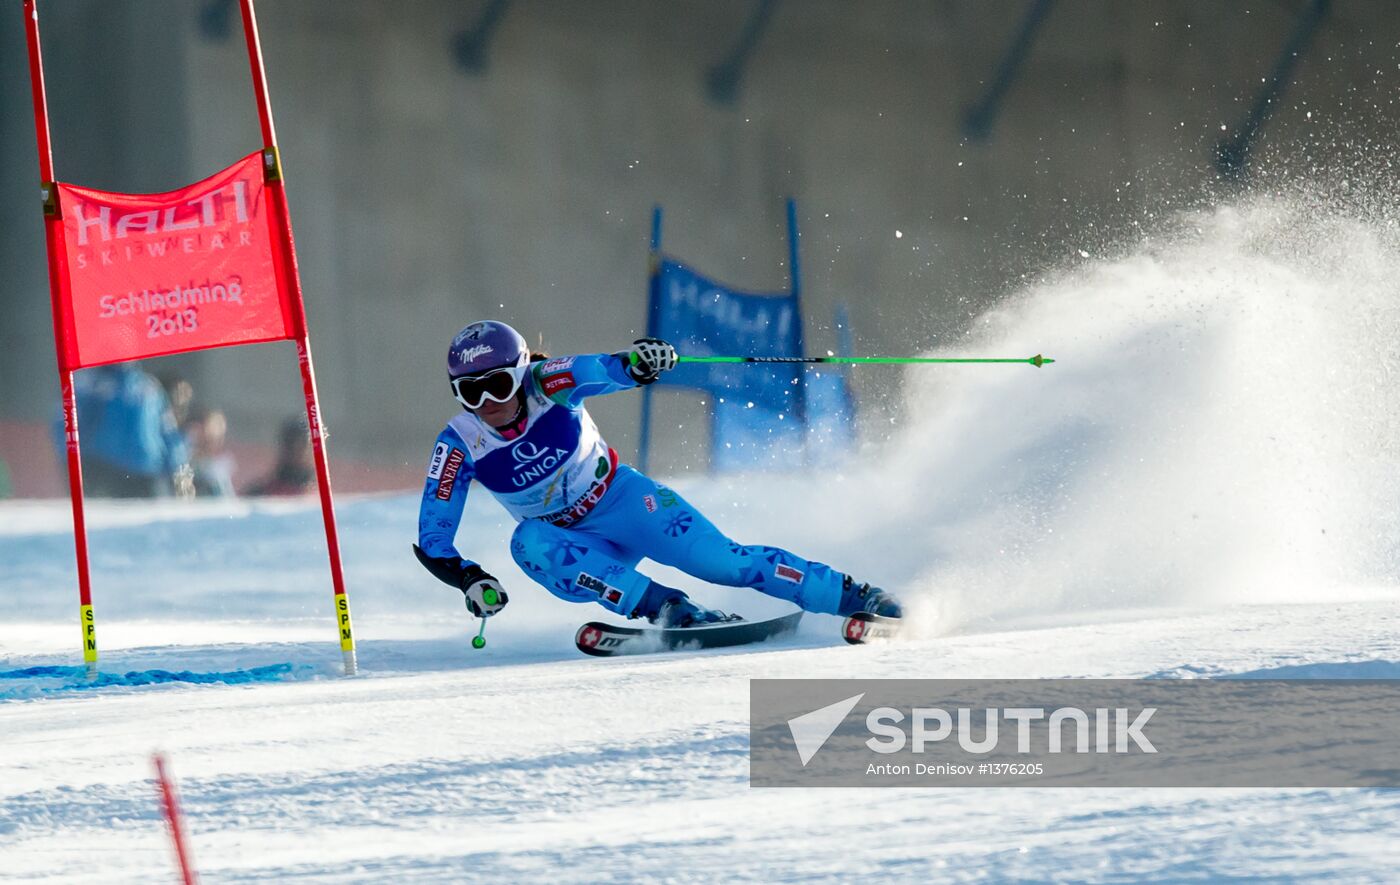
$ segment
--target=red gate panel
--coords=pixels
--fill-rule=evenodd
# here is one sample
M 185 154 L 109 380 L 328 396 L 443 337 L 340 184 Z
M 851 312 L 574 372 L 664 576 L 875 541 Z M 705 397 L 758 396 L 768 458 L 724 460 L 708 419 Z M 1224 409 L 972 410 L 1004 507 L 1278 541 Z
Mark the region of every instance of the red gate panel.
M 279 273 L 270 206 L 262 169 L 263 153 L 259 152 L 198 183 L 164 194 L 134 195 L 105 192 L 58 183 L 64 258 L 62 272 L 72 321 L 68 325 L 68 365 L 75 368 L 223 346 L 290 338 L 294 327 Z

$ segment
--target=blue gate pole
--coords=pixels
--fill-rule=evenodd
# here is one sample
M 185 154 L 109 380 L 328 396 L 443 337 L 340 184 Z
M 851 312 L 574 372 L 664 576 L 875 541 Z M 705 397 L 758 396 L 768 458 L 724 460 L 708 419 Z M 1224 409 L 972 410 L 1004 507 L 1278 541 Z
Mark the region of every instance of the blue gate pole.
M 660 271 L 661 257 L 660 248 L 662 232 L 662 208 L 656 204 L 653 212 L 650 243 L 648 298 L 648 313 L 646 331 L 647 337 L 657 337 L 658 315 L 660 307 Z M 646 385 L 643 390 L 638 452 L 638 465 L 641 472 L 647 473 L 649 469 L 653 385 Z
M 791 294 L 794 304 L 795 339 L 797 355 L 806 356 L 803 314 L 801 307 L 801 294 L 802 290 L 799 245 L 799 232 L 797 222 L 795 199 L 789 197 L 786 204 L 789 248 L 789 267 L 791 286 Z M 794 418 L 800 422 L 803 441 L 804 463 L 808 460 L 807 434 L 809 429 L 808 424 L 806 386 L 806 371 L 799 371 L 796 376 L 798 382 Z

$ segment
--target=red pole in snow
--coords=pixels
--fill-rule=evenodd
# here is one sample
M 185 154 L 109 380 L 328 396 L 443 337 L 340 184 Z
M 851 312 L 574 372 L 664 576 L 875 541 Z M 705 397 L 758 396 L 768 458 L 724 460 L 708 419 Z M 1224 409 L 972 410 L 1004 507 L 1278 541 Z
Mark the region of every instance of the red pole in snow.
M 66 458 L 73 518 L 80 601 L 80 625 L 84 658 L 89 678 L 97 674 L 97 650 L 92 603 L 76 404 L 73 389 L 73 371 L 69 362 L 68 342 L 70 337 L 67 300 L 63 296 L 64 287 L 62 233 L 58 194 L 54 178 L 52 152 L 41 51 L 36 0 L 24 0 L 23 5 L 44 216 L 53 323 L 65 426 Z
M 152 757 L 157 776 L 163 811 L 168 825 L 184 885 L 195 885 L 198 879 L 191 862 L 186 842 L 181 812 L 172 781 L 168 775 L 163 754 L 156 752 Z
M 240 0 L 243 24 L 264 146 L 264 174 L 271 207 L 278 221 L 277 234 L 285 271 L 284 288 L 291 295 L 293 323 L 326 536 L 334 591 L 334 602 L 341 647 L 344 657 L 346 675 L 354 675 L 357 668 L 348 600 L 346 592 L 325 447 L 324 429 L 321 423 L 318 396 L 307 329 L 306 316 L 280 162 L 256 20 L 252 0 Z

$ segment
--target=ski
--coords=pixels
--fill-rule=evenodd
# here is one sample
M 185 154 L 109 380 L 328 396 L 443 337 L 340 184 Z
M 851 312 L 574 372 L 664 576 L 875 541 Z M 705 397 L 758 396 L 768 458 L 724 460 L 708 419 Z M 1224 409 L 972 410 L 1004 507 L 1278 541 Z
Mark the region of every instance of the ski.
M 633 627 L 590 621 L 580 627 L 574 638 L 578 649 L 585 654 L 602 657 L 660 652 L 696 648 L 714 648 L 750 644 L 794 631 L 803 615 L 802 610 L 780 617 L 758 621 L 744 621 L 736 615 L 729 621 L 699 626 L 674 628 Z
M 858 612 L 844 619 L 842 626 L 842 634 L 846 642 L 853 644 L 862 644 L 875 640 L 885 640 L 897 635 L 902 619 L 885 617 L 865 612 Z

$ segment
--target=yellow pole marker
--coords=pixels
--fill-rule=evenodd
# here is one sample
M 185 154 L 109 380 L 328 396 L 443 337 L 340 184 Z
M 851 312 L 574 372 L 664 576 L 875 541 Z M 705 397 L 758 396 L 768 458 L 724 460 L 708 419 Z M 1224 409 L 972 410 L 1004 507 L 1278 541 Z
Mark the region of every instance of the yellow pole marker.
M 345 665 L 345 675 L 350 676 L 356 675 L 357 670 L 356 650 L 353 635 L 349 605 L 347 596 L 344 592 L 335 594 L 336 615 L 340 637 L 340 646 L 343 653 Z
M 94 614 L 92 604 L 81 604 L 80 609 L 80 623 L 83 652 L 87 673 L 90 678 L 97 676 L 97 662 L 98 658 Z

